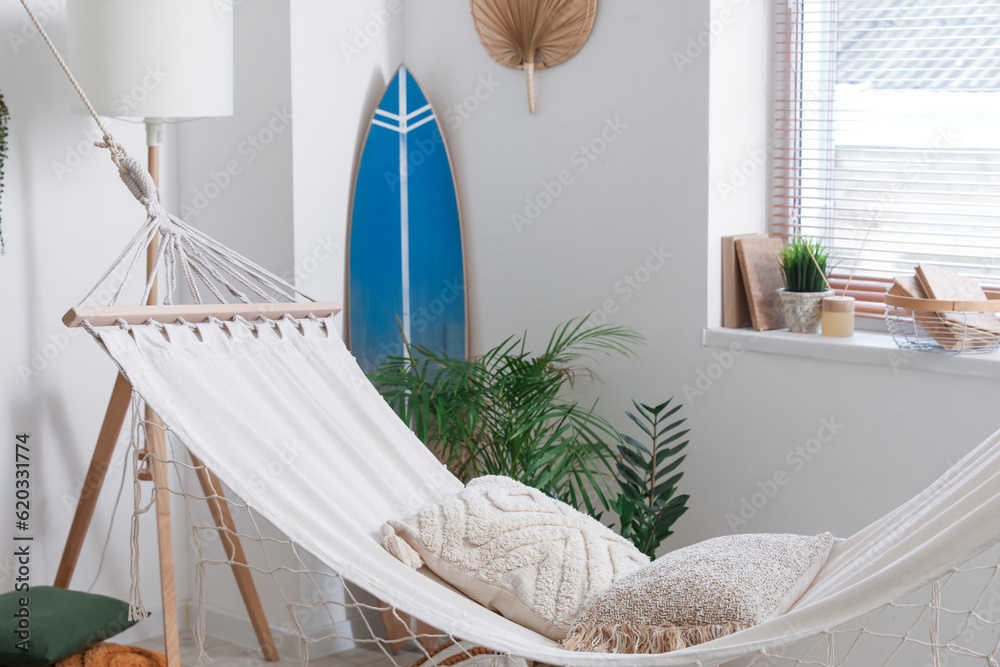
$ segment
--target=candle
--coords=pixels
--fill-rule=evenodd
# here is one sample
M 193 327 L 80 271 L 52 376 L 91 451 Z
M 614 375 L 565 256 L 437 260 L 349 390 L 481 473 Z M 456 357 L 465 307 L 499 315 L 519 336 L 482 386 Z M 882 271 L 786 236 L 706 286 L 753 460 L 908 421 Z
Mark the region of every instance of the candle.
M 849 337 L 854 334 L 855 298 L 846 296 L 831 296 L 823 298 L 822 305 L 822 335 L 833 337 Z

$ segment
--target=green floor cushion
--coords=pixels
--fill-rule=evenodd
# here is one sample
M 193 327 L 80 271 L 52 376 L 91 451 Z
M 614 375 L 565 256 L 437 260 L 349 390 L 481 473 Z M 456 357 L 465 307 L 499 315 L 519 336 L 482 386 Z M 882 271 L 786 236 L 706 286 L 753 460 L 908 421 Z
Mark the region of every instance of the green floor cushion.
M 129 620 L 129 605 L 125 602 L 105 596 L 46 586 L 32 586 L 28 592 L 15 591 L 0 595 L 0 635 L 6 639 L 0 643 L 0 665 L 48 665 L 75 654 L 134 625 L 137 621 Z

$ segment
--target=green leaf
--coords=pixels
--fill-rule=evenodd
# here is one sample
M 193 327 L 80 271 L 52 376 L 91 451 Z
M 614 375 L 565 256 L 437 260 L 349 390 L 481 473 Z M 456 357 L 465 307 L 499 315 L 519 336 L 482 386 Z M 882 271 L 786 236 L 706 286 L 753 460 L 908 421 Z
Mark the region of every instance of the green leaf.
M 624 477 L 623 481 L 630 482 L 640 487 L 644 486 L 644 480 L 640 477 L 636 471 L 620 462 L 617 465 L 617 469 Z
M 651 466 L 651 462 L 649 462 L 644 459 L 634 450 L 624 446 L 619 446 L 618 449 L 624 459 L 629 463 L 636 467 L 648 472 Z
M 670 431 L 678 427 L 686 421 L 686 419 L 680 419 L 662 428 L 661 431 Z
M 686 455 L 677 458 L 662 467 L 654 473 L 654 478 L 658 480 L 661 477 L 671 472 L 680 466 L 681 463 L 686 459 Z
M 691 429 L 686 429 L 673 434 L 668 437 L 658 442 L 659 446 L 669 445 L 671 443 L 683 437 L 689 433 Z
M 637 450 L 645 453 L 652 456 L 652 452 L 644 445 L 635 439 L 625 434 L 619 434 L 623 441 Z
M 660 484 L 658 488 L 660 487 L 667 488 L 672 488 L 676 487 L 678 481 L 684 476 L 682 472 L 674 475 Z
M 650 415 L 651 409 L 647 405 L 639 403 L 632 398 L 632 402 L 637 412 L 639 412 L 646 421 L 651 423 L 654 422 L 654 417 Z M 633 419 L 637 423 L 641 424 L 634 416 Z M 627 410 L 625 414 L 629 414 Z
M 681 451 L 688 445 L 690 441 L 686 441 L 666 450 L 662 454 L 663 457 L 670 457 L 674 456 Z
M 665 414 L 659 417 L 660 421 L 668 419 L 682 409 L 683 404 L 678 404 L 672 408 Z M 664 407 L 671 401 L 668 401 L 661 406 Z
M 626 415 L 641 429 L 651 438 L 653 438 L 653 434 L 651 430 L 640 420 L 635 416 L 632 412 L 626 411 Z
M 616 504 L 615 510 L 619 515 L 623 527 L 632 523 L 637 505 L 635 500 L 624 495 L 620 495 Z
M 641 502 L 643 494 L 643 488 L 628 483 L 623 481 L 621 484 L 622 493 L 632 501 L 637 503 Z
M 659 419 L 659 414 L 662 410 L 666 408 L 673 399 L 673 396 L 664 402 L 654 407 L 650 407 L 643 404 L 644 407 L 656 417 Z

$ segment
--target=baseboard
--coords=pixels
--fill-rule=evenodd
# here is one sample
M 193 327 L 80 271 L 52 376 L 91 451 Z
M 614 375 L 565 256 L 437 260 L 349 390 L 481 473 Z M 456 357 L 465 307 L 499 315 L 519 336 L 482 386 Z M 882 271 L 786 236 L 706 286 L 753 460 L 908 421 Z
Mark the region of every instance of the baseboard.
M 260 656 L 260 650 L 251 622 L 245 613 L 236 613 L 206 605 L 205 612 L 206 635 L 248 648 L 248 655 Z M 268 623 L 280 657 L 292 660 L 301 660 L 303 656 L 303 646 L 296 628 L 286 617 L 280 624 Z M 308 658 L 313 659 L 356 648 L 357 644 L 350 637 L 335 640 L 308 644 Z M 300 623 L 308 636 L 321 636 L 332 633 L 328 620 L 324 614 L 318 614 Z M 366 625 L 360 617 L 351 621 L 343 620 L 337 622 L 337 634 L 369 638 Z M 189 603 L 179 605 L 180 619 L 191 619 L 187 629 L 195 630 L 200 616 L 197 604 Z M 378 611 L 364 610 L 368 625 L 379 630 L 383 626 Z

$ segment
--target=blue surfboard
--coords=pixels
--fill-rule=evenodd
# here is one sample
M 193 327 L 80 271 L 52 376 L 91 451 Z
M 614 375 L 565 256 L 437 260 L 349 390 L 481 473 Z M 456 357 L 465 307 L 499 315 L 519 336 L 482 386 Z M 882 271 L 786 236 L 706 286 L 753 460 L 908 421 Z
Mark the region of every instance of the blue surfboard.
M 403 336 L 412 343 L 465 359 L 467 354 L 467 300 L 461 219 L 453 169 L 437 117 L 415 79 L 402 65 L 387 87 L 371 119 L 356 173 L 348 236 L 346 327 L 348 345 L 365 372 L 371 372 L 388 357 L 403 355 Z

